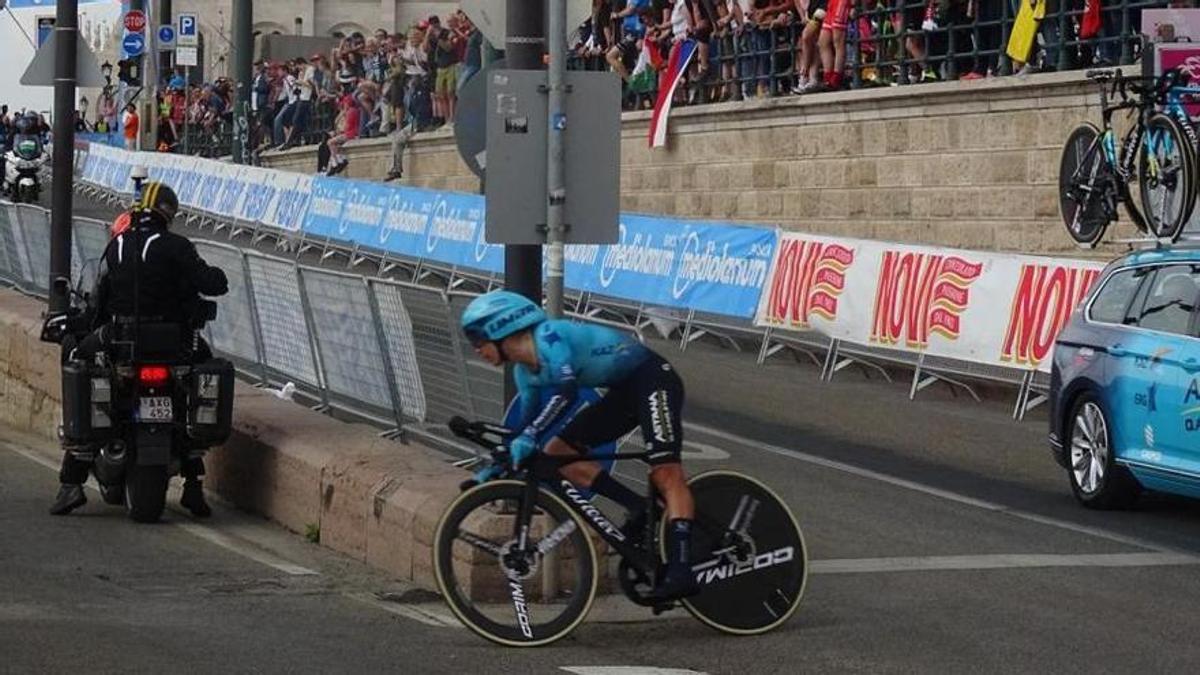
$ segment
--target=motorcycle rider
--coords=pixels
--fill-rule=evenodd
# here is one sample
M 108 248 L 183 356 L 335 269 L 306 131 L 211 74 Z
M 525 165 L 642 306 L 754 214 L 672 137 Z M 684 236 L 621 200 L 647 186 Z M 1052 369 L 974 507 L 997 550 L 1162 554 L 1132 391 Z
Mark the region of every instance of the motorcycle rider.
M 5 183 L 5 187 L 10 194 L 15 196 L 16 190 L 15 174 L 11 180 L 8 174 L 7 153 L 12 152 L 19 155 L 23 152 L 22 147 L 32 142 L 35 152 L 30 152 L 28 158 L 40 157 L 43 153 L 45 145 L 41 130 L 41 123 L 37 115 L 31 112 L 25 112 L 16 116 L 8 131 L 4 158 L 3 173 L 0 173 L 0 179 Z
M 179 210 L 178 198 L 171 188 L 159 182 L 148 182 L 142 188 L 141 196 L 131 211 L 131 227 L 111 238 L 103 256 L 102 270 L 97 286 L 96 314 L 92 324 L 97 328 L 77 342 L 69 337 L 63 340 L 64 360 L 91 359 L 109 343 L 109 334 L 115 324 L 127 322 L 136 314 L 139 321 L 165 322 L 191 325 L 202 296 L 216 297 L 228 293 L 228 281 L 223 270 L 207 265 L 188 238 L 167 230 Z M 65 515 L 87 502 L 82 486 L 90 469 L 90 459 L 76 458 L 76 452 L 88 456 L 93 449 L 64 445 L 64 456 L 60 473 L 61 488 L 50 511 L 52 515 Z M 186 459 L 181 471 L 184 478 L 182 505 L 198 518 L 212 515 L 202 490 L 203 460 L 199 457 Z M 211 349 L 200 339 L 193 356 L 196 362 L 212 359 Z

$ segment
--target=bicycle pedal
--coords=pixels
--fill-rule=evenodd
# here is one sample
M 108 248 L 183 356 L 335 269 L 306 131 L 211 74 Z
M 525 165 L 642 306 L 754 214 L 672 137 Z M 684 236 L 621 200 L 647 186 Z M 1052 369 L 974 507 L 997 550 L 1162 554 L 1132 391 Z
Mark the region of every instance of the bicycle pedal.
M 677 606 L 676 602 L 670 601 L 669 602 L 659 603 L 652 606 L 652 612 L 655 617 L 665 612 L 675 609 Z

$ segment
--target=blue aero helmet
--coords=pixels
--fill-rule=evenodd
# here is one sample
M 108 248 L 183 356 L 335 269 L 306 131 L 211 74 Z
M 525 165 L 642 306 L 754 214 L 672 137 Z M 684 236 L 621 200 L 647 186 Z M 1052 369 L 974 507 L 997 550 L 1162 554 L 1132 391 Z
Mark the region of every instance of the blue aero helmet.
M 472 301 L 465 310 L 461 319 L 461 326 L 464 333 L 471 342 L 488 341 L 499 341 L 513 334 L 536 325 L 546 320 L 547 316 L 543 309 L 525 296 L 510 291 L 498 290 L 484 294 Z

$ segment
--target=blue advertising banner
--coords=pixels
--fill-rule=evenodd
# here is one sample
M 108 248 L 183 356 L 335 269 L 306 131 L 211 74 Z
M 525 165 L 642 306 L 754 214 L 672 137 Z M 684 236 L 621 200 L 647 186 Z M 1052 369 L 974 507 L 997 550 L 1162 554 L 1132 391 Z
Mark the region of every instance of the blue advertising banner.
M 485 243 L 483 235 L 484 203 L 483 196 L 454 193 L 445 193 L 417 188 L 388 186 L 377 183 L 318 177 L 312 181 L 312 196 L 303 228 L 306 233 L 322 237 L 331 237 L 412 258 L 422 258 L 448 265 L 499 273 L 503 267 L 503 247 Z
M 620 220 L 618 244 L 599 246 L 569 246 L 566 255 L 566 285 L 573 289 L 660 306 L 692 309 L 703 312 L 748 318 L 754 315 L 761 289 L 768 275 L 776 242 L 775 229 L 624 214 Z
M 87 180 L 125 191 L 130 166 L 140 160 L 150 164 L 156 174 L 177 187 L 182 203 L 220 215 L 387 252 L 394 255 L 482 272 L 502 273 L 504 248 L 484 241 L 485 202 L 483 196 L 292 173 L 168 155 L 137 154 L 95 145 L 83 170 Z M 622 215 L 617 245 L 566 247 L 566 285 L 572 289 L 640 303 L 745 318 L 753 318 L 779 236 L 774 228 L 626 214 Z

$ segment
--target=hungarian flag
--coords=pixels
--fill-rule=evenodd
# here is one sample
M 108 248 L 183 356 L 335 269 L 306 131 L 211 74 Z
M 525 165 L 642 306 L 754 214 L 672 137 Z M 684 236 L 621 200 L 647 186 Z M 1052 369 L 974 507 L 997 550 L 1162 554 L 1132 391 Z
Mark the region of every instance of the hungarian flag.
M 667 125 L 675 91 L 684 77 L 689 65 L 697 50 L 697 43 L 691 39 L 678 42 L 672 47 L 666 72 L 660 80 L 661 84 L 651 118 L 649 130 L 649 145 L 653 148 L 664 147 L 666 143 Z

